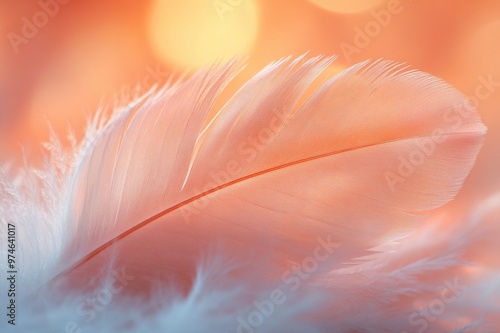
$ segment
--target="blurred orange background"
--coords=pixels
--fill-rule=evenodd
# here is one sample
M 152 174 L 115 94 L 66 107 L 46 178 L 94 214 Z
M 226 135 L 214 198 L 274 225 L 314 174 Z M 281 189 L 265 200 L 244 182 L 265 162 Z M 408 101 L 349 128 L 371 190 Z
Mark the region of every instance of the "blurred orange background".
M 271 61 L 290 55 L 339 55 L 330 74 L 362 60 L 384 58 L 407 63 L 413 68 L 422 70 L 442 78 L 469 96 L 481 95 L 479 110 L 489 130 L 485 145 L 458 201 L 478 198 L 500 189 L 500 151 L 497 145 L 500 141 L 500 0 L 459 1 L 455 0 L 190 0 L 111 1 L 107 0 L 21 0 L 0 2 L 0 35 L 4 36 L 0 45 L 0 163 L 21 159 L 23 146 L 31 161 L 39 162 L 42 142 L 48 139 L 48 121 L 61 137 L 66 136 L 69 125 L 79 138 L 83 135 L 87 118 L 103 103 L 110 103 L 124 91 L 145 91 L 155 84 L 162 84 L 171 76 L 191 72 L 208 63 L 229 59 L 237 55 L 247 59 L 247 66 L 228 91 L 226 96 Z

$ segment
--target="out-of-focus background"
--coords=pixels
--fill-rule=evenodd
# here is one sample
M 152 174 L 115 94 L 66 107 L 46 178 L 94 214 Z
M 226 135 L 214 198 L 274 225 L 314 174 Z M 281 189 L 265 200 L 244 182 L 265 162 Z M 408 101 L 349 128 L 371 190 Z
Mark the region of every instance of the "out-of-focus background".
M 171 76 L 193 71 L 207 63 L 228 59 L 238 55 L 248 59 L 246 68 L 230 87 L 226 96 L 269 62 L 290 55 L 339 55 L 330 75 L 361 60 L 383 58 L 395 60 L 440 77 L 476 100 L 489 132 L 479 159 L 458 200 L 473 200 L 500 189 L 500 85 L 500 0 L 459 1 L 455 0 L 151 0 L 144 1 L 78 0 L 1 0 L 0 8 L 0 162 L 20 160 L 23 146 L 31 161 L 40 161 L 41 143 L 49 138 L 48 121 L 58 135 L 65 136 L 70 125 L 78 138 L 83 135 L 86 120 L 101 103 L 108 103 L 125 91 L 145 91 L 155 84 L 162 84 Z

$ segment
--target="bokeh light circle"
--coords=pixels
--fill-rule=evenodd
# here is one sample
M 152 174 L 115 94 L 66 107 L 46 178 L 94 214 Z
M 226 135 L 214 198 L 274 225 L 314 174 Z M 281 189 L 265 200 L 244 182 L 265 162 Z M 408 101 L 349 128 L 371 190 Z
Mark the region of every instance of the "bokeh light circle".
M 254 0 L 219 0 L 215 1 L 185 0 L 181 1 L 175 0 L 155 0 L 151 8 L 149 27 L 149 35 L 153 51 L 160 58 L 169 63 L 186 68 L 195 69 L 216 61 L 228 60 L 236 56 L 246 56 L 251 49 L 257 36 L 258 28 L 258 9 Z
M 344 14 L 351 14 L 360 12 L 368 10 L 380 5 L 386 3 L 386 0 L 309 0 L 314 4 L 324 9 L 334 12 Z

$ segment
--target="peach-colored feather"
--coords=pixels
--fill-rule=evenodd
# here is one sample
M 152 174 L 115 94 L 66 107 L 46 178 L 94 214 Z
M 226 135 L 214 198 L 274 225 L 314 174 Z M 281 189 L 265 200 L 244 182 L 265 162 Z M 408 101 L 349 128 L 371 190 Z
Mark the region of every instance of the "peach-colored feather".
M 406 72 L 398 65 L 383 61 L 356 65 L 331 79 L 301 106 L 296 106 L 297 100 L 315 77 L 331 63 L 332 59 L 303 61 L 299 58 L 291 63 L 285 60 L 270 65 L 243 87 L 217 114 L 206 127 L 202 127 L 214 101 L 237 69 L 233 64 L 200 72 L 186 83 L 150 96 L 110 123 L 82 163 L 75 182 L 71 215 L 74 232 L 66 268 L 84 280 L 112 260 L 143 276 L 144 280 L 175 277 L 188 282 L 192 279 L 198 258 L 217 244 L 232 252 L 270 258 L 278 274 L 291 262 L 296 262 L 307 256 L 316 243 L 316 238 L 327 235 L 343 247 L 336 259 L 338 264 L 356 258 L 375 246 L 405 234 L 424 212 L 442 205 L 452 198 L 470 169 L 481 144 L 485 129 L 475 112 L 458 124 L 447 119 L 448 109 L 466 106 L 466 98 L 439 80 L 415 71 Z M 397 172 L 398 158 L 419 148 L 419 142 L 434 135 L 438 129 L 443 140 L 416 170 L 395 189 L 387 184 L 386 172 Z M 146 282 L 137 285 L 147 290 Z
M 301 105 L 296 104 L 317 76 L 333 62 L 332 58 L 285 59 L 269 65 L 247 83 L 216 113 L 212 109 L 220 94 L 240 68 L 237 62 L 200 71 L 188 80 L 150 93 L 115 114 L 107 123 L 98 115 L 90 129 L 95 129 L 83 143 L 69 170 L 63 171 L 62 189 L 57 197 L 63 210 L 57 214 L 58 230 L 64 235 L 50 263 L 42 265 L 49 273 L 42 274 L 43 278 L 30 280 L 33 290 L 58 285 L 59 290 L 89 292 L 104 282 L 113 268 L 124 267 L 137 279 L 126 289 L 126 295 L 148 297 L 160 286 L 174 286 L 190 297 L 197 292 L 200 281 L 199 261 L 207 257 L 232 258 L 240 263 L 240 268 L 231 271 L 222 260 L 232 279 L 242 280 L 249 289 L 240 299 L 243 303 L 256 297 L 251 286 L 262 292 L 263 287 L 285 281 L 292 266 L 301 264 L 316 251 L 318 243 L 336 244 L 327 262 L 295 297 L 307 299 L 319 288 L 327 297 L 327 307 L 317 311 L 312 306 L 309 318 L 337 328 L 339 332 L 353 332 L 358 328 L 374 325 L 381 302 L 401 307 L 401 314 L 412 309 L 410 300 L 395 300 L 411 290 L 413 280 L 393 293 L 384 294 L 384 290 L 400 287 L 401 281 L 391 278 L 391 272 L 412 263 L 425 251 L 445 251 L 447 247 L 437 241 L 426 250 L 416 235 L 413 247 L 401 247 L 401 258 L 389 252 L 432 211 L 453 198 L 473 165 L 485 133 L 485 128 L 478 115 L 463 95 L 437 78 L 387 61 L 365 62 L 341 72 L 316 91 Z M 405 326 L 405 316 L 400 316 L 383 329 L 371 328 L 362 332 L 394 331 Z M 374 316 L 357 321 L 357 315 L 374 310 Z M 340 310 L 341 301 L 348 305 Z

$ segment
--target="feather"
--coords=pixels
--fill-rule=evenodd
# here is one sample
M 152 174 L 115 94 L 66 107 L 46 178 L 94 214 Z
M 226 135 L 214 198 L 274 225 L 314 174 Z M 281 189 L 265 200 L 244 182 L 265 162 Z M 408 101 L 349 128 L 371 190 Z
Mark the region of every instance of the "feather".
M 43 296 L 50 290 L 90 293 L 108 280 L 119 267 L 125 267 L 134 280 L 119 297 L 151 298 L 161 285 L 175 288 L 175 295 L 200 299 L 196 286 L 211 287 L 218 278 L 242 281 L 248 290 L 234 292 L 242 302 L 262 293 L 262 286 L 273 285 L 294 265 L 301 265 L 320 245 L 329 255 L 328 263 L 317 272 L 334 281 L 328 272 L 355 267 L 378 246 L 400 240 L 414 230 L 427 215 L 453 198 L 473 165 L 485 133 L 485 128 L 478 115 L 463 95 L 439 79 L 388 61 L 365 62 L 351 67 L 327 81 L 301 105 L 297 105 L 304 92 L 334 58 L 293 59 L 287 58 L 271 64 L 251 79 L 219 110 L 212 110 L 221 92 L 242 67 L 236 62 L 201 70 L 188 79 L 149 93 L 116 112 L 108 121 L 99 112 L 91 123 L 86 137 L 72 155 L 64 152 L 54 136 L 48 148 L 51 153 L 43 171 L 27 174 L 22 185 L 13 186 L 7 171 L 2 171 L 2 214 L 19 225 L 20 237 L 29 241 L 30 246 L 23 245 L 21 282 L 27 294 L 36 291 Z M 289 299 L 303 299 L 304 310 L 292 307 L 283 314 L 282 322 L 296 314 L 314 313 L 326 301 L 314 293 L 315 287 L 309 284 L 302 292 L 289 295 Z M 211 255 L 222 268 L 234 261 L 242 264 L 207 277 L 199 267 L 200 260 Z M 212 289 L 223 300 L 225 289 L 218 286 Z

